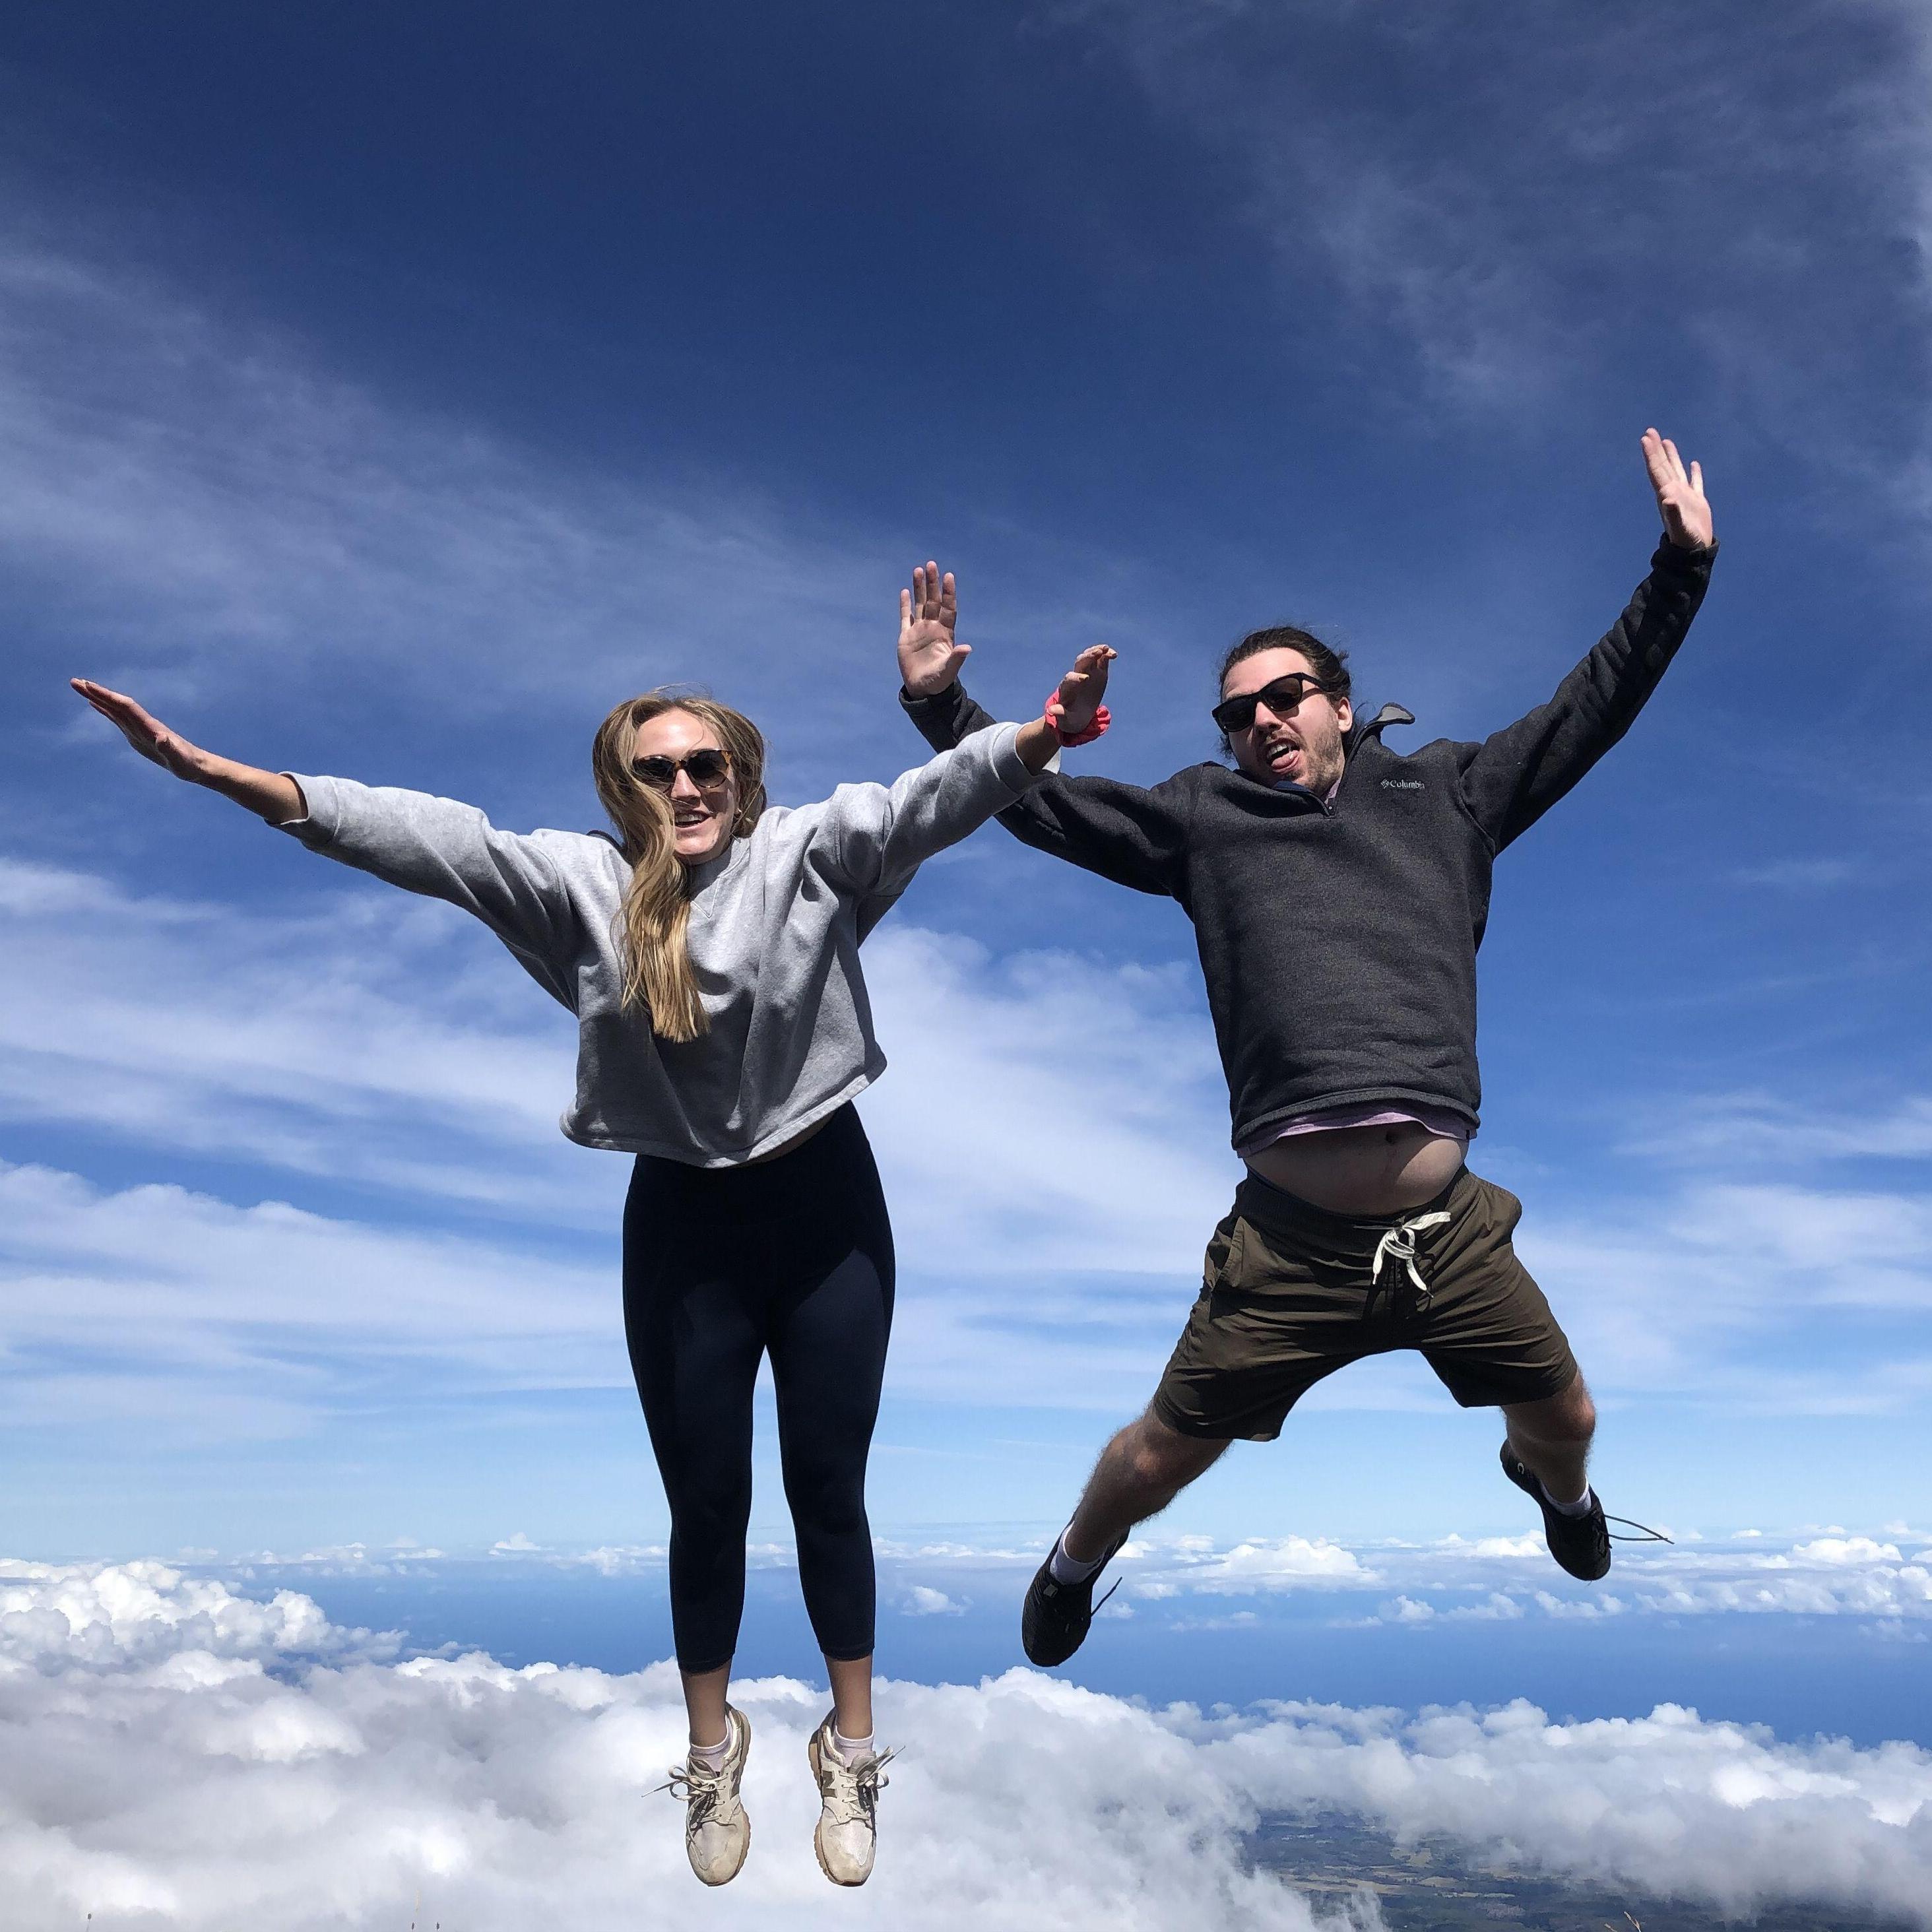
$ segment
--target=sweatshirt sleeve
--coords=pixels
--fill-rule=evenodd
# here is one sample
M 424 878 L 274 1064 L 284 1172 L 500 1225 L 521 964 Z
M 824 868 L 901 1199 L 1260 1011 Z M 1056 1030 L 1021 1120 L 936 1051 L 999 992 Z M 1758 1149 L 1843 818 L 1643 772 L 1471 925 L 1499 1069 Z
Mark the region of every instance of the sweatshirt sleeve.
M 495 828 L 479 809 L 457 802 L 408 790 L 370 787 L 344 778 L 291 775 L 302 790 L 309 815 L 280 827 L 313 850 L 410 891 L 442 899 L 481 919 L 566 1004 L 572 1004 L 569 966 L 579 948 L 579 921 L 551 843 L 572 834 L 512 834 Z
M 1018 725 L 991 723 L 887 786 L 870 783 L 839 786 L 824 805 L 812 841 L 826 869 L 840 884 L 863 896 L 895 895 L 904 890 L 925 860 L 964 838 L 1036 782 L 1016 749 Z
M 998 814 L 1000 824 L 1022 842 L 1133 890 L 1159 896 L 1179 896 L 1186 830 L 1186 795 L 1174 780 L 1149 790 L 1098 777 L 1052 776 L 1045 776 L 1017 802 Z M 928 742 L 943 749 L 983 726 L 988 717 L 957 682 L 929 699 L 902 696 L 902 704 Z
M 1703 598 L 1717 546 L 1690 550 L 1664 541 L 1652 559 L 1652 569 L 1616 622 L 1562 682 L 1550 700 L 1481 742 L 1457 746 L 1463 797 L 1474 820 L 1499 852 L 1574 788 L 1600 757 L 1622 739 L 1666 670 Z

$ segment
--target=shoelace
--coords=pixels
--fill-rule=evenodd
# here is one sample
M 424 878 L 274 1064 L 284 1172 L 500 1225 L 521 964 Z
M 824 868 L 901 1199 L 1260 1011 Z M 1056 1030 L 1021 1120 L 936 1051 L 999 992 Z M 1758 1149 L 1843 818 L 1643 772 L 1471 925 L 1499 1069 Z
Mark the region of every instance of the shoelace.
M 1664 1533 L 1630 1520 L 1604 1513 L 1605 1523 L 1620 1523 L 1631 1529 L 1640 1532 L 1641 1534 L 1619 1536 L 1606 1530 L 1610 1540 L 1636 1543 L 1654 1541 L 1674 1545 L 1674 1539 Z
M 890 1786 L 890 1780 L 880 1775 L 884 1766 L 898 1755 L 896 1747 L 863 1760 L 856 1766 L 848 1766 L 829 1751 L 822 1760 L 821 1796 L 832 1811 L 835 1824 L 861 1821 L 875 1829 L 878 1792 Z M 849 1796 L 841 1786 L 849 1782 L 854 1788 Z
M 668 1791 L 675 1799 L 688 1803 L 688 1828 L 694 1828 L 706 1822 L 726 1793 L 727 1775 L 722 1768 L 712 1773 L 694 1768 L 688 1762 L 670 1768 L 667 1783 L 653 1789 L 651 1795 Z
M 1417 1234 L 1449 1222 L 1453 1217 L 1448 1210 L 1437 1210 L 1395 1223 L 1383 1233 L 1375 1250 L 1370 1270 L 1371 1284 L 1379 1284 L 1386 1264 L 1398 1262 L 1405 1270 L 1417 1293 L 1420 1304 L 1426 1306 L 1431 1298 L 1431 1289 L 1418 1268 Z

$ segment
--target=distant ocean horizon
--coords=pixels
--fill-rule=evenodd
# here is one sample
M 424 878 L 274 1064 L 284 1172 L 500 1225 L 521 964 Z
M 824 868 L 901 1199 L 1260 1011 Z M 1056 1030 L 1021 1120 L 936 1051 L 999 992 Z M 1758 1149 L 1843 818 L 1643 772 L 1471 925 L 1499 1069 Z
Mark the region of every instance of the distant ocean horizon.
M 1784 1740 L 1839 1737 L 1865 1748 L 1894 1740 L 1932 1743 L 1932 1673 L 1927 1670 L 1927 1628 L 1890 1616 L 1747 1610 L 1578 1616 L 1547 1609 L 1516 1618 L 1388 1616 L 1388 1588 L 1289 1590 L 1226 1599 L 1204 1615 L 1200 1601 L 1118 1597 L 1060 1678 L 1110 1696 L 1210 1709 L 1291 1700 L 1417 1712 L 1440 1705 L 1492 1708 L 1526 1700 L 1558 1720 L 1643 1717 L 1661 1704 L 1682 1705 L 1709 1720 L 1764 1726 Z M 483 1651 L 502 1662 L 635 1672 L 673 1654 L 662 1568 L 649 1556 L 608 1571 L 580 1555 L 545 1553 L 180 1566 L 260 1598 L 284 1588 L 308 1594 L 334 1624 L 400 1634 L 402 1655 Z M 882 1553 L 878 1674 L 920 1683 L 974 1683 L 1028 1665 L 1018 1642 L 1018 1607 L 1028 1568 L 1011 1562 L 995 1574 L 967 1565 L 963 1552 L 910 1562 L 888 1546 Z M 750 1571 L 736 1672 L 823 1683 L 824 1673 L 785 1552 L 770 1550 Z M 1602 1590 L 1631 1592 L 1654 1558 L 1625 1556 Z M 1552 1604 L 1589 1604 L 1591 1594 L 1550 1570 Z

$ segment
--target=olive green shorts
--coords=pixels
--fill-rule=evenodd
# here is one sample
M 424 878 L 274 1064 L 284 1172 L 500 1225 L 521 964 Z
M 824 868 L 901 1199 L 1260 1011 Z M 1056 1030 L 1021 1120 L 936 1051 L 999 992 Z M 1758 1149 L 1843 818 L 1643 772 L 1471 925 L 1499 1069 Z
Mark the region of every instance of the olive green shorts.
M 1510 1238 L 1522 1213 L 1518 1199 L 1464 1168 L 1434 1201 L 1397 1216 L 1358 1219 L 1330 1214 L 1250 1174 L 1207 1250 L 1204 1286 L 1154 1397 L 1154 1412 L 1178 1432 L 1208 1439 L 1272 1440 L 1296 1400 L 1316 1382 L 1353 1360 L 1394 1350 L 1418 1349 L 1460 1405 L 1471 1407 L 1532 1402 L 1562 1393 L 1577 1373 L 1575 1360 L 1542 1292 L 1515 1254 Z

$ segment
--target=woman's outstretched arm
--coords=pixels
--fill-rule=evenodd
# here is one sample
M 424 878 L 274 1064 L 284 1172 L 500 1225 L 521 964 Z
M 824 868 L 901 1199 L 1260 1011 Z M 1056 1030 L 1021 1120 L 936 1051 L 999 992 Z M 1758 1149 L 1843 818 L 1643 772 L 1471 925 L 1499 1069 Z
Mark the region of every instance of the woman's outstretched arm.
M 136 752 L 183 780 L 222 794 L 278 826 L 306 817 L 308 807 L 300 787 L 289 776 L 246 765 L 202 750 L 162 724 L 131 698 L 86 679 L 74 678 L 71 686 L 95 710 L 118 728 Z
M 608 890 L 617 855 L 608 841 L 565 832 L 512 833 L 498 830 L 475 807 L 424 794 L 314 776 L 306 782 L 205 752 L 161 724 L 134 700 L 86 680 L 74 680 L 75 689 L 119 729 L 139 753 L 184 780 L 224 794 L 321 854 L 410 891 L 443 899 L 484 921 L 556 999 L 572 1006 L 574 996 L 574 963 L 584 940 L 571 881 L 595 899 Z

